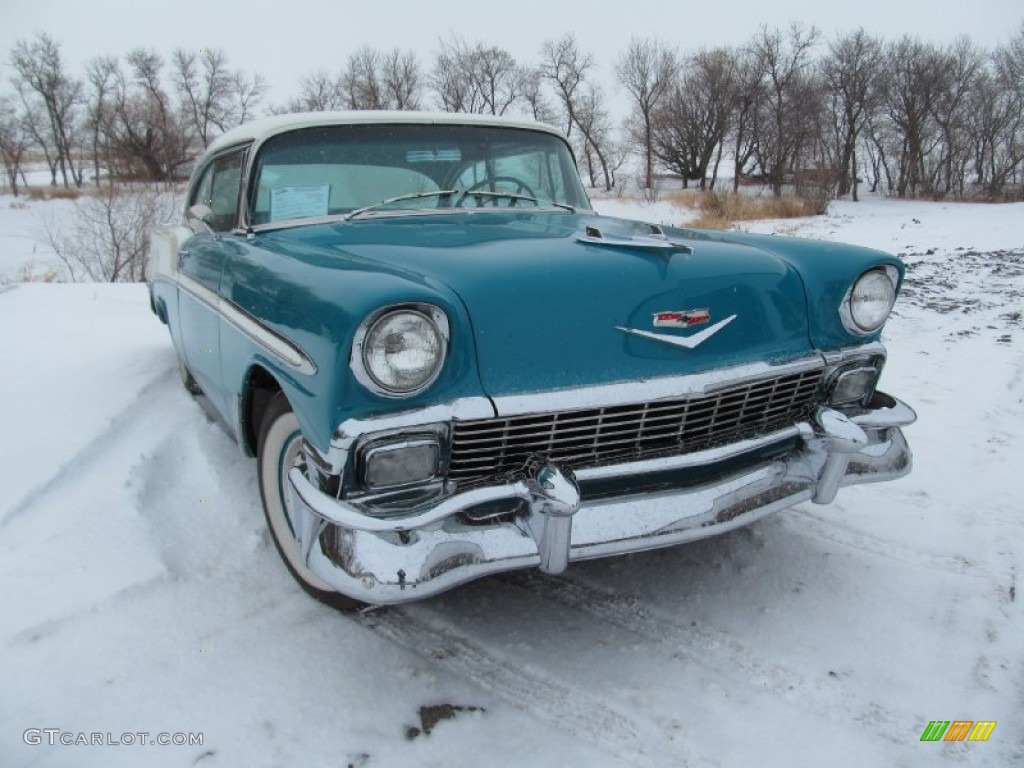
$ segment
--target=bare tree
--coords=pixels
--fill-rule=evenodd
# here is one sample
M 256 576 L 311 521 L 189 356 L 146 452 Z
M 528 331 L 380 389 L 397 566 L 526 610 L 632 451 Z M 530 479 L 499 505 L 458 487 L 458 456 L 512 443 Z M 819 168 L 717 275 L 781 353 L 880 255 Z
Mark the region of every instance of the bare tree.
M 395 48 L 383 57 L 381 65 L 382 71 L 381 77 L 387 99 L 386 105 L 388 109 L 403 110 L 418 110 L 421 104 L 424 81 L 419 61 L 413 51 L 405 51 Z
M 446 111 L 501 115 L 523 98 L 529 75 L 507 50 L 479 41 L 472 44 L 454 35 L 448 41 L 442 40 L 430 79 L 430 86 L 437 97 L 441 108 Z
M 524 69 L 517 64 L 514 58 L 507 50 L 494 46 L 488 46 L 478 43 L 476 49 L 475 66 L 472 71 L 486 111 L 491 114 L 502 115 L 522 97 L 527 75 Z
M 902 197 L 933 193 L 931 166 L 934 167 L 933 150 L 941 140 L 940 131 L 934 120 L 934 106 L 944 86 L 944 66 L 941 52 L 933 46 L 906 37 L 889 45 L 886 53 L 885 104 L 886 116 L 893 129 L 887 133 L 890 138 L 888 146 L 879 138 L 876 143 L 880 153 L 894 155 L 896 164 L 894 184 L 897 195 Z
M 786 35 L 777 29 L 763 28 L 752 44 L 752 49 L 764 74 L 764 86 L 763 119 L 760 124 L 756 151 L 763 171 L 776 196 L 781 196 L 785 174 L 792 170 L 806 147 L 807 136 L 805 131 L 798 130 L 809 109 L 819 106 L 806 100 L 815 92 L 809 85 L 806 71 L 811 61 L 811 54 L 820 34 L 813 26 L 808 31 L 798 24 L 792 24 Z
M 1021 29 L 1008 43 L 996 49 L 990 58 L 988 66 L 978 73 L 970 90 L 965 111 L 970 142 L 971 160 L 975 183 L 992 199 L 1004 195 L 1024 164 L 1024 23 Z M 1024 188 L 1017 195 L 1024 198 Z
M 177 48 L 172 54 L 172 78 L 181 107 L 187 116 L 192 129 L 205 149 L 214 137 L 213 128 L 222 133 L 233 124 L 233 73 L 229 71 L 225 54 L 220 49 L 205 49 L 199 52 Z
M 378 75 L 381 57 L 380 52 L 365 46 L 349 56 L 346 67 L 339 79 L 340 88 L 344 96 L 346 109 L 384 109 L 384 98 L 383 87 Z
M 420 101 L 421 79 L 419 64 L 413 52 L 404 52 L 396 48 L 387 54 L 368 47 L 363 47 L 349 57 L 346 68 L 339 79 L 339 88 L 348 109 L 417 109 Z
M 476 100 L 478 96 L 470 73 L 456 52 L 451 50 L 451 46 L 442 43 L 442 48 L 435 57 L 434 65 L 429 77 L 429 88 L 435 94 L 440 109 L 447 112 L 472 113 L 479 111 Z
M 268 85 L 264 77 L 257 73 L 250 75 L 240 70 L 231 75 L 231 91 L 233 103 L 232 110 L 236 124 L 242 124 L 252 119 L 254 109 L 262 100 L 268 89 Z
M 27 101 L 33 95 L 41 101 L 47 120 L 46 134 L 36 128 L 33 133 L 36 140 L 46 144 L 53 151 L 54 163 L 51 167 L 51 183 L 56 185 L 56 169 L 60 169 L 65 188 L 69 185 L 69 178 L 79 187 L 82 181 L 81 169 L 76 172 L 73 149 L 74 134 L 77 109 L 82 103 L 82 83 L 72 77 L 65 68 L 57 42 L 46 33 L 39 33 L 32 41 L 17 41 L 11 51 L 10 62 L 16 73 L 15 82 L 23 101 Z
M 699 179 L 702 190 L 708 187 L 708 170 L 711 169 L 710 188 L 714 188 L 727 134 L 730 129 L 738 98 L 739 82 L 737 54 L 728 48 L 699 52 L 686 61 L 672 88 L 655 109 L 652 116 L 652 148 L 655 156 L 665 167 L 681 176 L 685 188 L 690 179 Z
M 858 180 L 859 170 L 857 151 L 861 133 L 870 115 L 879 106 L 883 58 L 881 42 L 870 36 L 861 28 L 853 32 L 839 36 L 829 43 L 829 53 L 821 63 L 821 70 L 829 95 L 837 158 L 837 167 L 840 173 L 838 195 L 851 193 L 854 201 L 858 200 Z
M 756 149 L 758 140 L 757 127 L 758 112 L 763 96 L 764 69 L 760 59 L 752 48 L 748 47 L 737 54 L 735 105 L 732 122 L 733 191 L 736 192 Z
M 338 80 L 334 79 L 324 70 L 318 70 L 300 78 L 299 94 L 286 104 L 285 111 L 301 112 L 308 111 L 327 111 L 341 109 L 345 107 L 345 99 Z
M 27 151 L 32 143 L 32 139 L 25 129 L 25 125 L 12 99 L 8 97 L 1 97 L 0 102 L 0 160 L 3 164 L 8 185 L 16 198 L 19 194 L 18 177 L 24 175 L 22 165 Z
M 955 193 L 964 195 L 966 171 L 970 158 L 968 123 L 971 119 L 969 97 L 976 85 L 983 66 L 983 55 L 967 38 L 962 38 L 942 52 L 942 66 L 945 87 L 940 89 L 932 105 L 932 113 L 941 132 L 942 144 L 939 155 L 941 164 L 941 180 L 935 185 L 944 194 Z
M 100 186 L 100 167 L 101 161 L 109 166 L 110 161 L 104 136 L 105 127 L 109 124 L 113 108 L 110 102 L 117 80 L 120 66 L 116 57 L 105 56 L 92 59 L 87 65 L 87 80 L 90 87 L 87 110 L 87 124 L 91 133 L 91 143 L 95 185 Z
M 527 70 L 523 85 L 523 100 L 527 108 L 527 114 L 535 120 L 552 125 L 557 125 L 559 121 L 557 113 L 547 99 L 543 86 L 543 78 L 538 68 L 532 68 Z
M 162 58 L 154 52 L 136 48 L 126 56 L 132 75 L 130 80 L 118 69 L 111 94 L 112 115 L 105 123 L 104 134 L 109 146 L 109 156 L 116 172 L 125 176 L 170 181 L 178 175 L 181 167 L 189 163 L 192 134 L 189 120 L 178 112 L 161 82 Z
M 644 161 L 644 186 L 649 189 L 652 185 L 654 156 L 653 139 L 653 117 L 655 109 L 672 85 L 679 70 L 678 58 L 675 51 L 652 39 L 640 40 L 635 37 L 618 59 L 615 69 L 617 78 L 633 99 L 639 143 Z
M 566 135 L 571 137 L 573 126 L 579 130 L 581 140 L 580 145 L 590 173 L 591 185 L 595 184 L 595 174 L 591 157 L 595 158 L 601 169 L 606 191 L 612 189 L 614 182 L 609 161 L 607 117 L 602 90 L 589 83 L 585 83 L 587 73 L 593 66 L 593 54 L 581 52 L 573 34 L 567 34 L 557 41 L 548 40 L 543 43 L 539 71 L 542 78 L 550 82 L 562 109 Z
M 593 55 L 580 51 L 574 35 L 570 33 L 556 41 L 548 40 L 543 43 L 541 51 L 540 76 L 550 83 L 562 112 L 563 132 L 570 137 L 577 120 L 577 106 L 583 91 L 581 87 L 587 73 L 593 66 Z

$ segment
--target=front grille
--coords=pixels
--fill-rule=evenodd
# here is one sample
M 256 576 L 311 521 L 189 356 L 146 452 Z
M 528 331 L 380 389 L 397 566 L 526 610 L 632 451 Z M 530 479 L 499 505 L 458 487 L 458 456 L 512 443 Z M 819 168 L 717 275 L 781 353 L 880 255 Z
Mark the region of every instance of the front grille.
M 573 469 L 672 454 L 684 454 L 781 429 L 806 419 L 820 398 L 821 368 L 719 389 L 715 393 L 668 400 L 454 423 L 449 471 L 450 478 L 470 482 L 520 470 L 531 456 L 541 456 Z

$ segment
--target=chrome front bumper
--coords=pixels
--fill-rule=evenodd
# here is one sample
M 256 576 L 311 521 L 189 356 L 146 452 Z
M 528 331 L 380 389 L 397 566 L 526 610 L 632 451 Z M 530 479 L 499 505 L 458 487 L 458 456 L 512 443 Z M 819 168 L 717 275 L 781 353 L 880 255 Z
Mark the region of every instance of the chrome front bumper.
M 300 548 L 311 571 L 340 592 L 367 603 L 388 604 L 423 598 L 494 572 L 536 567 L 550 573 L 561 572 L 573 561 L 663 547 L 724 533 L 806 500 L 829 504 L 842 486 L 894 479 L 909 473 L 913 458 L 900 428 L 917 420 L 912 408 L 884 395 L 885 406 L 848 418 L 834 410 L 820 408 L 813 423 L 802 423 L 773 434 L 696 453 L 582 470 L 575 476 L 541 460 L 519 479 L 460 492 L 418 513 L 389 518 L 371 517 L 357 506 L 322 493 L 299 469 L 291 469 L 286 493 L 297 519 Z M 577 482 L 653 474 L 725 461 L 792 440 L 798 447 L 781 457 L 769 459 L 701 485 L 620 497 L 581 500 Z M 466 510 L 486 502 L 522 499 L 528 511 L 515 519 L 475 525 L 459 518 Z

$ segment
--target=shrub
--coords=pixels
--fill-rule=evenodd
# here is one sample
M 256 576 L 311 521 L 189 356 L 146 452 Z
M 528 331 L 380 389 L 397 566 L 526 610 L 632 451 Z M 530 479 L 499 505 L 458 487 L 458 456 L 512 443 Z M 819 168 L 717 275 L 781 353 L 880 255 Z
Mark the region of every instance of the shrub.
M 110 187 L 75 201 L 75 212 L 70 221 L 61 224 L 53 218 L 45 219 L 41 239 L 59 258 L 72 281 L 135 282 L 144 280 L 144 269 L 149 237 L 153 227 L 171 219 L 175 208 L 173 195 L 162 193 L 150 187 L 132 188 Z

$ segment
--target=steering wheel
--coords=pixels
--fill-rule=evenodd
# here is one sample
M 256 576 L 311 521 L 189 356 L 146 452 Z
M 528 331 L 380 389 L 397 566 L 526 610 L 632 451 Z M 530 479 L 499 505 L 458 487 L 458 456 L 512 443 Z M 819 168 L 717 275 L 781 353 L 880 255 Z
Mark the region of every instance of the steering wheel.
M 503 194 L 510 195 L 511 203 L 509 207 L 514 207 L 518 196 L 536 198 L 536 194 L 529 185 L 516 177 L 508 176 L 494 176 L 475 183 L 466 189 L 455 203 L 453 207 L 464 207 L 463 202 L 477 191 L 487 192 L 489 197 L 493 196 L 495 200 Z M 500 182 L 514 186 L 514 192 L 506 189 L 484 189 L 484 187 L 497 186 Z

